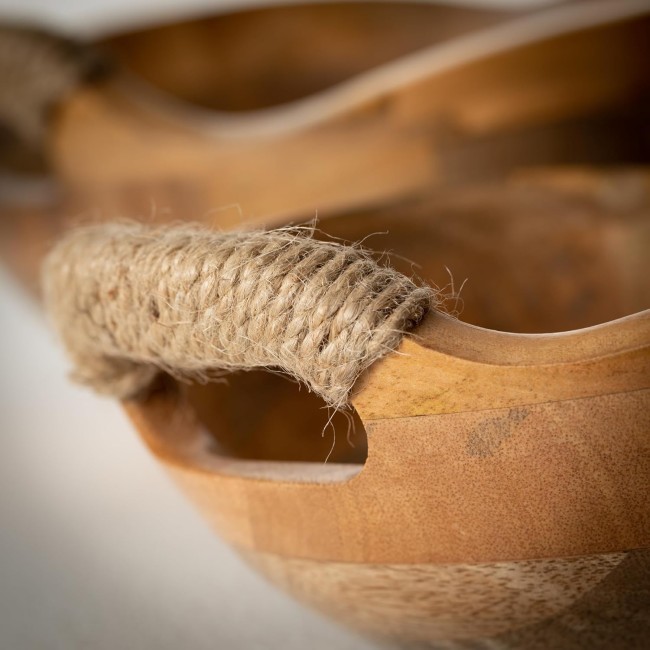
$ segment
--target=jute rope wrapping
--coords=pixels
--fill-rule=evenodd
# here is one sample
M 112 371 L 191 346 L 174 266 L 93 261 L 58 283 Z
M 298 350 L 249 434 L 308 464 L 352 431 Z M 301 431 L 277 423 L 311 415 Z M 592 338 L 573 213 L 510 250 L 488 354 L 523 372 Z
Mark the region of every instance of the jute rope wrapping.
M 344 406 L 357 376 L 374 361 L 398 345 L 404 333 L 421 319 L 432 299 L 432 289 L 421 287 L 392 269 L 381 267 L 359 248 L 311 239 L 302 229 L 222 233 L 191 226 L 152 228 L 137 224 L 111 224 L 73 230 L 48 256 L 44 269 L 44 293 L 48 311 L 74 362 L 76 379 L 102 392 L 124 398 L 136 396 L 147 388 L 161 369 L 180 376 L 201 376 L 214 369 L 278 368 L 302 381 L 334 407 Z
M 27 143 L 40 146 L 45 137 L 47 116 L 50 110 L 72 90 L 81 83 L 101 78 L 108 73 L 108 63 L 92 48 L 71 40 L 51 35 L 35 30 L 15 26 L 1 25 L 0 30 L 0 122 Z

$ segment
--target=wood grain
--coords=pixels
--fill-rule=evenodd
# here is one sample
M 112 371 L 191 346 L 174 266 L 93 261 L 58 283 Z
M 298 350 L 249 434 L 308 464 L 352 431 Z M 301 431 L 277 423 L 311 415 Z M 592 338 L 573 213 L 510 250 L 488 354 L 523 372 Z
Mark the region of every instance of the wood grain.
M 300 402 L 258 377 L 251 380 L 267 401 L 251 399 L 245 380 L 210 389 L 179 386 L 164 377 L 149 398 L 124 404 L 145 442 L 211 524 L 257 568 L 298 597 L 371 634 L 416 648 L 642 649 L 649 636 L 650 332 L 648 251 L 650 191 L 646 166 L 650 158 L 644 134 L 650 94 L 648 12 L 640 3 L 576 3 L 550 18 L 414 53 L 404 38 L 416 8 L 389 48 L 373 52 L 350 68 L 312 57 L 319 78 L 266 93 L 259 85 L 247 95 L 224 81 L 211 96 L 202 66 L 195 75 L 162 66 L 152 50 L 177 37 L 182 45 L 193 28 L 166 29 L 110 42 L 124 63 L 177 98 L 164 97 L 123 76 L 70 95 L 55 115 L 48 145 L 56 184 L 29 183 L 2 204 L 2 254 L 32 287 L 47 246 L 72 224 L 127 216 L 150 221 L 197 220 L 215 228 L 282 224 L 320 214 L 329 234 L 355 240 L 384 227 L 392 232 L 376 249 L 394 249 L 396 266 L 418 262 L 425 280 L 444 284 L 444 266 L 476 283 L 463 294 L 467 306 L 462 316 L 480 328 L 434 312 L 394 353 L 372 367 L 357 384 L 352 400 L 368 442 L 352 454 L 339 444 L 329 465 L 313 462 L 325 458 L 316 402 Z M 261 60 L 242 60 L 239 72 L 259 81 Z M 213 112 L 215 106 L 244 110 L 238 115 Z M 255 412 L 273 403 L 270 419 Z M 287 97 L 291 104 L 261 111 Z
M 647 506 L 647 487 L 650 482 L 650 457 L 647 434 L 650 426 L 649 344 L 643 350 L 646 370 L 641 376 L 642 389 L 632 373 L 628 390 L 502 407 L 466 409 L 448 413 L 364 420 L 369 442 L 368 458 L 362 471 L 348 482 L 320 484 L 317 465 L 306 482 L 243 479 L 216 471 L 206 447 L 207 435 L 182 396 L 163 393 L 145 402 L 126 405 L 135 423 L 178 481 L 224 537 L 241 547 L 287 556 L 350 562 L 472 562 L 551 557 L 608 552 L 647 546 L 650 539 L 650 513 Z M 572 364 L 564 364 L 563 372 L 579 376 Z M 369 374 L 382 375 L 382 364 L 375 365 Z M 372 395 L 374 389 L 370 383 L 365 389 Z M 183 440 L 180 451 L 174 441 Z
M 435 46 L 399 63 L 378 68 L 368 80 L 361 74 L 346 85 L 315 95 L 306 103 L 298 101 L 271 112 L 253 111 L 243 116 L 196 113 L 191 106 L 175 104 L 119 78 L 99 88 L 80 90 L 60 108 L 50 147 L 57 173 L 72 194 L 95 211 L 134 215 L 136 198 L 145 217 L 153 207 L 184 215 L 192 208 L 194 219 L 212 215 L 213 222 L 228 227 L 238 223 L 294 219 L 406 196 L 417 190 L 450 182 L 497 178 L 522 165 L 603 162 L 621 157 L 620 143 L 639 140 L 622 134 L 637 121 L 630 107 L 641 106 L 650 88 L 650 76 L 644 63 L 650 54 L 646 35 L 650 19 L 641 15 L 575 31 L 559 21 L 542 36 L 533 35 L 529 41 L 508 47 L 520 31 L 515 26 L 477 59 L 437 50 Z M 606 123 L 595 123 L 597 134 L 620 133 L 606 145 L 594 151 L 588 117 L 608 115 Z M 637 160 L 644 153 L 627 151 L 623 156 Z M 460 52 L 473 50 L 469 43 Z M 606 67 L 608 75 L 596 73 Z
M 650 626 L 644 614 L 649 603 L 650 550 L 543 560 L 510 561 L 484 564 L 416 564 L 364 565 L 291 559 L 259 553 L 242 553 L 249 563 L 294 596 L 359 630 L 384 640 L 389 639 L 406 648 L 547 648 L 550 641 L 557 643 L 552 647 L 641 648 L 638 641 Z M 589 631 L 593 623 L 585 617 L 596 602 L 600 611 L 625 609 L 625 629 L 616 624 L 602 627 L 599 639 Z M 578 636 L 589 639 L 590 645 L 574 644 Z

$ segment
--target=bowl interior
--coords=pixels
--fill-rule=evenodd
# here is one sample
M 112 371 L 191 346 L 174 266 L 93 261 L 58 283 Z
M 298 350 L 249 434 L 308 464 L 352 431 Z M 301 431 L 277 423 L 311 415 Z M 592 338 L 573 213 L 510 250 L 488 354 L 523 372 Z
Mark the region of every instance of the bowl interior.
M 597 174 L 572 170 L 521 174 L 506 188 L 488 185 L 441 191 L 398 204 L 324 220 L 321 227 L 325 233 L 351 242 L 363 240 L 364 246 L 386 256 L 391 265 L 408 275 L 414 275 L 441 290 L 441 308 L 474 325 L 501 331 L 525 333 L 549 333 L 578 329 L 613 320 L 650 307 L 650 177 L 645 173 L 612 172 Z
M 650 175 L 640 172 L 595 173 L 577 170 L 526 174 L 505 188 L 496 185 L 441 191 L 406 202 L 326 219 L 319 223 L 316 237 L 339 237 L 349 242 L 362 241 L 364 246 L 399 269 L 441 289 L 441 308 L 472 324 L 496 330 L 530 333 L 549 333 L 588 327 L 649 308 L 650 298 Z M 367 454 L 367 438 L 362 424 L 356 413 L 331 415 L 321 400 L 282 376 L 261 371 L 228 375 L 223 382 L 186 388 L 188 396 L 201 421 L 217 440 L 219 453 L 232 457 L 249 459 L 322 462 L 329 456 L 330 462 L 363 463 Z
M 206 108 L 228 111 L 248 111 L 290 102 L 325 89 L 372 68 L 425 47 L 495 23 L 512 13 L 412 2 L 351 2 L 279 6 L 239 11 L 229 14 L 169 24 L 122 34 L 106 39 L 104 44 L 123 66 L 156 87 L 181 99 Z

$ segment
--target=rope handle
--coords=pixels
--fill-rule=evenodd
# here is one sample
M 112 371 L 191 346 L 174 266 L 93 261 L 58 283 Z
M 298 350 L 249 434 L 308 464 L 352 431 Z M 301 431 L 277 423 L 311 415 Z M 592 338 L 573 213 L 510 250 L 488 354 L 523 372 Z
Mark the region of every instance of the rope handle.
M 15 139 L 31 149 L 42 151 L 45 147 L 48 118 L 55 107 L 75 88 L 83 83 L 95 81 L 104 77 L 111 70 L 107 60 L 92 46 L 67 38 L 53 35 L 43 31 L 15 25 L 0 25 L 0 123 Z
M 429 287 L 419 287 L 402 274 L 377 264 L 365 251 L 355 247 L 312 239 L 310 228 L 286 228 L 268 231 L 216 232 L 193 225 L 162 227 L 112 223 L 72 230 L 51 252 L 44 263 L 43 286 L 47 310 L 75 366 L 74 379 L 101 392 L 125 399 L 143 394 L 162 370 L 179 377 L 204 378 L 214 371 L 265 367 L 279 369 L 301 381 L 335 407 L 344 407 L 357 376 L 379 358 L 397 347 L 405 332 L 418 324 L 435 295 Z

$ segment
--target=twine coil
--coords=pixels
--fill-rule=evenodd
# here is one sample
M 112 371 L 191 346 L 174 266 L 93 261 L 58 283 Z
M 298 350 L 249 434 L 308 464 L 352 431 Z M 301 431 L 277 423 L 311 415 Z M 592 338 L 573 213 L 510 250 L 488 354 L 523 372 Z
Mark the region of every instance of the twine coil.
M 75 366 L 74 378 L 104 393 L 127 399 L 142 394 L 161 370 L 180 376 L 201 377 L 213 369 L 235 370 L 268 367 L 279 369 L 299 379 L 334 407 L 344 406 L 358 374 L 383 355 L 397 346 L 405 332 L 419 322 L 432 301 L 432 289 L 418 286 L 402 274 L 377 264 L 368 254 L 358 248 L 314 240 L 301 229 L 220 233 L 189 225 L 151 228 L 140 224 L 108 224 L 74 230 L 52 250 L 44 265 L 44 294 L 47 308 Z
M 106 75 L 110 67 L 106 60 L 91 47 L 75 41 L 36 30 L 18 26 L 0 25 L 0 123 L 26 144 L 41 147 L 45 138 L 47 117 L 52 108 L 75 88 L 82 83 L 102 78 Z

